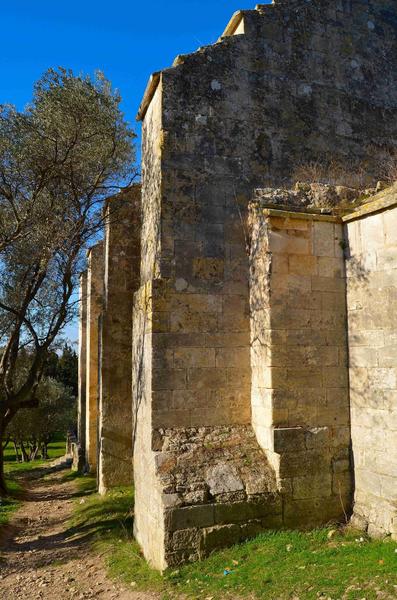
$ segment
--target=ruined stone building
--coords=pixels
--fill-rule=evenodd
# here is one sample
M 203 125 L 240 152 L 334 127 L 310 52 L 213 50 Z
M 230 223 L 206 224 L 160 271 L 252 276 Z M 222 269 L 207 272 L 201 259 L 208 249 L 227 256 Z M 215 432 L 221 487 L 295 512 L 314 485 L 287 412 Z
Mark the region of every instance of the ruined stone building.
M 343 164 L 346 173 L 362 168 L 369 175 L 376 173 L 385 151 L 392 155 L 397 145 L 397 5 L 395 0 L 276 0 L 273 4 L 235 13 L 218 43 L 176 58 L 172 67 L 151 76 L 137 117 L 142 121 L 142 183 L 108 200 L 104 241 L 88 251 L 88 272 L 81 275 L 79 438 L 87 468 L 97 472 L 100 492 L 120 484 L 135 485 L 135 535 L 149 561 L 158 569 L 203 557 L 219 546 L 236 542 L 268 528 L 316 526 L 353 515 L 354 523 L 375 535 L 397 535 L 397 186 L 360 198 L 347 188 L 327 186 L 324 203 L 320 186 L 302 186 L 291 193 L 273 189 L 289 187 L 298 164 Z

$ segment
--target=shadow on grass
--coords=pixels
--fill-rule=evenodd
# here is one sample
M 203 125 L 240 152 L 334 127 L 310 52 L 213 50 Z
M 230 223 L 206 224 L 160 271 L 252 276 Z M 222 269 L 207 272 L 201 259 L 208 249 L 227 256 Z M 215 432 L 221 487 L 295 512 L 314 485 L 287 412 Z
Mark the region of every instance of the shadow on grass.
M 20 468 L 8 473 L 6 478 L 10 496 L 15 497 L 13 490 L 16 489 L 18 494 L 18 499 L 27 502 L 36 502 L 54 499 L 59 500 L 69 499 L 80 495 L 80 492 L 73 493 L 67 490 L 63 490 L 55 491 L 51 486 L 59 480 L 56 476 L 61 471 L 68 467 L 61 465 L 50 466 L 50 460 L 47 463 L 31 464 L 25 468 Z M 41 481 L 41 486 L 39 490 L 34 489 L 30 489 L 30 484 L 39 480 Z M 47 493 L 46 488 L 49 488 Z
M 11 477 L 6 477 L 7 493 L 7 497 L 0 497 L 0 528 L 7 525 L 13 512 L 15 512 L 25 498 L 25 492 L 22 486 L 18 480 Z
M 83 494 L 80 501 L 76 501 L 74 514 L 69 523 L 66 535 L 73 539 L 77 537 L 90 541 L 94 549 L 103 556 L 111 576 L 128 584 L 133 584 L 137 589 L 164 590 L 164 581 L 159 573 L 151 568 L 144 559 L 141 549 L 133 538 L 133 524 L 134 520 L 133 509 L 134 496 L 132 488 L 124 487 L 115 488 L 102 497 L 96 493 L 90 493 L 88 489 L 89 485 L 83 477 L 75 477 L 78 487 L 83 487 Z
M 98 535 L 102 540 L 107 534 L 113 537 L 115 533 L 132 538 L 133 524 L 133 492 L 132 488 L 116 488 L 111 491 L 104 497 L 92 492 L 96 482 L 91 478 L 82 477 L 76 478 L 78 485 L 78 490 L 74 495 L 75 498 L 81 497 L 80 501 L 76 506 L 74 514 L 70 522 L 70 528 L 65 532 L 69 535 L 75 535 L 81 532 L 90 532 L 93 536 Z

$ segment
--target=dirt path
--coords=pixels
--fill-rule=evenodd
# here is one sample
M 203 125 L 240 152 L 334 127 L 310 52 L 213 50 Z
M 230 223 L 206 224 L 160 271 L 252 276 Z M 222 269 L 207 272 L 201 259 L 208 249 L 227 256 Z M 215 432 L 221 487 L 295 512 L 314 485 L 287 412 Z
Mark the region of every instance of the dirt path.
M 0 541 L 0 600 L 33 600 L 37 599 L 54 600 L 84 599 L 123 600 L 156 600 L 158 595 L 129 590 L 107 578 L 103 560 L 92 552 L 88 540 L 81 536 L 68 537 L 67 530 L 68 526 L 67 521 L 73 510 L 73 496 L 76 492 L 75 483 L 62 481 L 62 471 L 49 469 L 44 472 L 32 473 L 23 480 L 27 490 L 26 500 L 15 515 Z

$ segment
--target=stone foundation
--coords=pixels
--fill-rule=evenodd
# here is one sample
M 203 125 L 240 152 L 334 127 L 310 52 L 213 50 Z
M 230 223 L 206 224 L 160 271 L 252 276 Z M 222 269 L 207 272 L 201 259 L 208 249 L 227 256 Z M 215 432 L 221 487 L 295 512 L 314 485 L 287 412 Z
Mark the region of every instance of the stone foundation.
M 187 560 L 196 560 L 207 556 L 212 550 L 253 536 L 266 528 L 277 528 L 282 526 L 282 507 L 281 498 L 277 491 L 274 473 L 259 446 L 251 426 L 220 427 L 154 430 L 153 445 L 156 452 L 155 456 L 156 474 L 160 481 L 166 528 L 165 543 L 165 561 L 169 567 Z

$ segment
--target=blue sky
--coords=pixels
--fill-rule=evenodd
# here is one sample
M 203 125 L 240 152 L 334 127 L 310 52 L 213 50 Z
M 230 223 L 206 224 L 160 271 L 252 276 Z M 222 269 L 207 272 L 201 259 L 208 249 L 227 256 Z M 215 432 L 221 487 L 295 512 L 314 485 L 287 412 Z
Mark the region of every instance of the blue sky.
M 167 2 L 156 0 L 145 1 L 127 0 L 71 0 L 54 2 L 54 0 L 3 0 L 0 4 L 1 25 L 0 54 L 0 102 L 11 102 L 21 109 L 31 97 L 32 84 L 48 67 L 60 65 L 71 68 L 76 72 L 92 72 L 99 67 L 120 91 L 123 98 L 123 107 L 128 119 L 133 122 L 150 73 L 170 65 L 177 54 L 195 51 L 199 46 L 214 42 L 222 32 L 233 12 L 242 8 L 254 8 L 255 1 L 242 0 L 172 0 Z
M 235 10 L 255 7 L 255 0 L 200 0 L 140 1 L 134 0 L 57 0 L 0 0 L 1 35 L 0 40 L 0 103 L 13 103 L 21 110 L 31 97 L 32 85 L 47 68 L 59 66 L 70 68 L 77 72 L 91 73 L 99 67 L 120 91 L 123 99 L 123 110 L 139 134 L 139 125 L 135 123 L 135 118 L 148 78 L 152 72 L 171 65 L 176 55 L 194 51 L 200 46 L 216 42 Z M 77 338 L 77 326 L 68 327 L 67 335 L 73 340 Z

